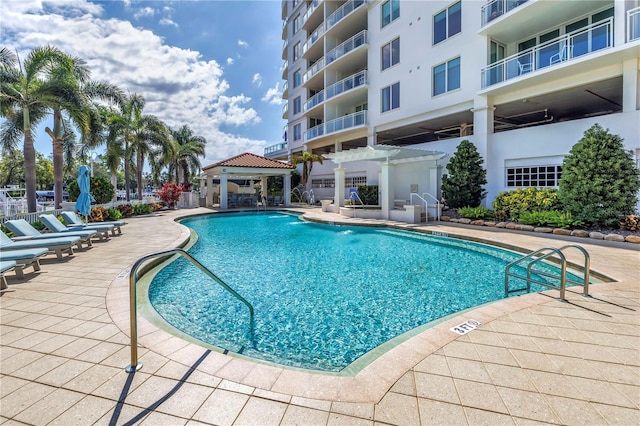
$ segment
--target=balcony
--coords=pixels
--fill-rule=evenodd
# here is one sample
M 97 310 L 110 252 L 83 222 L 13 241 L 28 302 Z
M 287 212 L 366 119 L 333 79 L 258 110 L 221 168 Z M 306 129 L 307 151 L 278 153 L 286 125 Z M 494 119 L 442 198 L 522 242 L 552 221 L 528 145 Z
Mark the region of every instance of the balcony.
M 367 30 L 364 30 L 347 40 L 330 51 L 326 55 L 326 66 L 343 56 L 347 54 L 358 47 L 367 44 Z
M 325 27 L 324 23 L 322 23 L 314 30 L 303 45 L 302 48 L 302 52 L 303 54 L 307 52 L 307 51 L 314 43 L 320 39 L 324 33 L 324 29 Z
M 330 99 L 344 92 L 351 90 L 368 83 L 367 71 L 361 71 L 340 81 L 335 83 L 324 90 L 316 94 L 305 103 L 304 108 L 305 112 L 325 101 Z
M 284 60 L 282 67 L 282 79 L 287 79 L 288 75 L 288 60 Z
M 309 3 L 307 11 L 305 13 L 302 18 L 302 25 L 304 25 L 316 10 L 320 4 L 322 0 L 313 0 L 313 1 Z
M 346 3 L 329 16 L 326 21 L 327 25 L 326 29 L 328 30 L 336 24 L 346 16 L 367 2 L 366 0 L 351 0 Z
M 318 60 L 307 70 L 303 76 L 303 83 L 306 83 L 308 81 L 315 75 L 324 68 L 325 64 L 325 58 L 323 57 Z
M 367 111 L 363 110 L 358 112 L 334 119 L 324 124 L 320 125 L 308 130 L 305 134 L 305 142 L 323 135 L 337 132 L 361 126 L 367 125 Z
M 287 99 L 288 97 L 288 81 L 285 80 L 283 84 L 282 93 L 282 97 L 283 99 Z
M 269 158 L 276 157 L 277 157 L 283 154 L 287 153 L 287 142 L 285 141 L 286 142 L 282 142 L 272 145 L 268 146 L 264 148 L 264 156 Z
M 492 0 L 482 7 L 481 12 L 482 20 L 480 25 L 484 26 L 491 21 L 514 9 L 522 4 L 527 2 L 529 0 Z
M 288 102 L 286 102 L 283 104 L 282 111 L 282 115 L 283 119 L 287 119 L 288 117 Z
M 627 42 L 631 42 L 640 39 L 640 6 L 635 8 L 627 11 Z
M 600 22 L 570 33 L 510 56 L 487 67 L 481 71 L 482 85 L 483 89 L 489 86 L 530 73 L 534 73 L 548 67 L 552 67 L 601 50 L 613 47 L 613 17 Z

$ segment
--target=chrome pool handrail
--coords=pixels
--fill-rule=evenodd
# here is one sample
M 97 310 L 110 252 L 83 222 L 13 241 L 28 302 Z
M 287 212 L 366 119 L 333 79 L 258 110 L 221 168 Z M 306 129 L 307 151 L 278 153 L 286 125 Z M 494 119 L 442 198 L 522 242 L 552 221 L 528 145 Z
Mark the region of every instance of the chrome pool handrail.
M 249 302 L 221 279 L 184 250 L 179 248 L 152 253 L 139 258 L 133 265 L 130 271 L 129 278 L 130 316 L 131 364 L 126 367 L 125 371 L 129 373 L 137 371 L 142 368 L 142 363 L 138 361 L 137 342 L 137 314 L 136 291 L 136 285 L 138 277 L 137 270 L 142 263 L 152 258 L 180 254 L 188 260 L 216 282 L 237 299 L 248 307 L 250 315 L 250 338 L 253 343 L 254 335 L 254 308 Z

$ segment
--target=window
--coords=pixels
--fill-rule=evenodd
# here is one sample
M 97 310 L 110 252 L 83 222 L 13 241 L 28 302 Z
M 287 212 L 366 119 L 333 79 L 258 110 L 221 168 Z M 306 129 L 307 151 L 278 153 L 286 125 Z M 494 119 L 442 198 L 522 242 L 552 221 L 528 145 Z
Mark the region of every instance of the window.
M 551 165 L 549 166 L 508 167 L 506 169 L 506 187 L 557 187 L 562 173 L 562 165 Z
M 384 27 L 396 19 L 400 17 L 400 0 L 388 0 L 382 4 L 382 22 L 381 27 Z
M 436 44 L 460 32 L 461 32 L 461 2 L 459 1 L 446 9 L 435 15 L 433 19 L 433 44 Z
M 294 88 L 300 86 L 301 82 L 301 73 L 300 69 L 299 69 L 295 71 L 293 77 L 293 86 Z
M 295 98 L 293 102 L 293 110 L 294 114 L 299 114 L 301 111 L 301 97 L 299 96 Z
M 389 86 L 382 89 L 382 96 L 381 107 L 382 113 L 393 109 L 399 108 L 400 104 L 400 86 L 399 82 Z
M 400 39 L 398 38 L 385 45 L 382 48 L 382 71 L 390 67 L 399 63 L 400 59 Z
M 356 188 L 359 186 L 364 186 L 367 184 L 367 180 L 366 176 L 356 176 L 354 177 L 345 177 L 345 188 Z
M 439 65 L 433 68 L 433 96 L 434 96 L 460 88 L 460 59 L 459 57 Z
M 297 141 L 301 139 L 302 138 L 301 125 L 302 124 L 296 124 L 293 129 L 294 131 L 294 141 Z
M 312 179 L 312 188 L 334 188 L 335 186 L 335 178 L 324 178 L 320 179 Z
M 322 119 L 316 118 L 309 118 L 309 128 L 312 128 L 322 124 Z
M 299 14 L 294 20 L 293 23 L 293 34 L 295 35 L 296 32 L 300 29 L 301 17 Z
M 300 42 L 299 42 L 294 45 L 293 56 L 294 54 L 293 59 L 294 61 L 298 60 L 300 57 Z

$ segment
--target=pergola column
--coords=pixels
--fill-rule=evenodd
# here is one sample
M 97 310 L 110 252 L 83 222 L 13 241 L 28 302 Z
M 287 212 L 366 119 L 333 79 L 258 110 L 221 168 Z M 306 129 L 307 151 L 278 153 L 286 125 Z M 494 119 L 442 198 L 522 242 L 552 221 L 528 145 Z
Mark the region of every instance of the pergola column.
M 284 187 L 284 197 L 283 201 L 285 207 L 289 207 L 291 204 L 291 173 L 286 173 L 288 174 L 283 175 Z
M 381 207 L 383 218 L 389 221 L 390 217 L 390 211 L 394 206 L 394 188 L 392 184 L 394 176 L 393 175 L 394 169 L 393 165 L 388 161 L 381 163 L 381 174 L 380 187 L 379 187 L 381 194 Z
M 228 176 L 225 172 L 220 175 L 220 209 L 227 209 L 228 207 Z
M 346 168 L 339 167 L 334 169 L 334 180 L 335 184 L 334 193 L 334 206 L 344 207 L 345 191 L 345 176 Z
M 261 197 L 265 197 L 264 198 L 266 202 L 268 192 L 267 181 L 267 176 L 262 175 L 260 185 L 261 183 Z M 261 201 L 263 200 L 258 200 Z
M 213 206 L 213 196 L 214 192 L 213 187 L 213 175 L 206 174 L 206 199 L 205 206 L 208 207 Z

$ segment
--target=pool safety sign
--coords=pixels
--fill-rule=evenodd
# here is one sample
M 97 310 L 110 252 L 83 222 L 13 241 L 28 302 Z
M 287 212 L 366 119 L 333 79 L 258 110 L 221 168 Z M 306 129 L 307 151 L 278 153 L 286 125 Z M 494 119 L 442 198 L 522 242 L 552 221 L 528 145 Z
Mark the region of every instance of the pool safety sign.
M 450 329 L 452 331 L 460 335 L 463 335 L 482 325 L 479 321 L 473 320 L 468 320 Z

